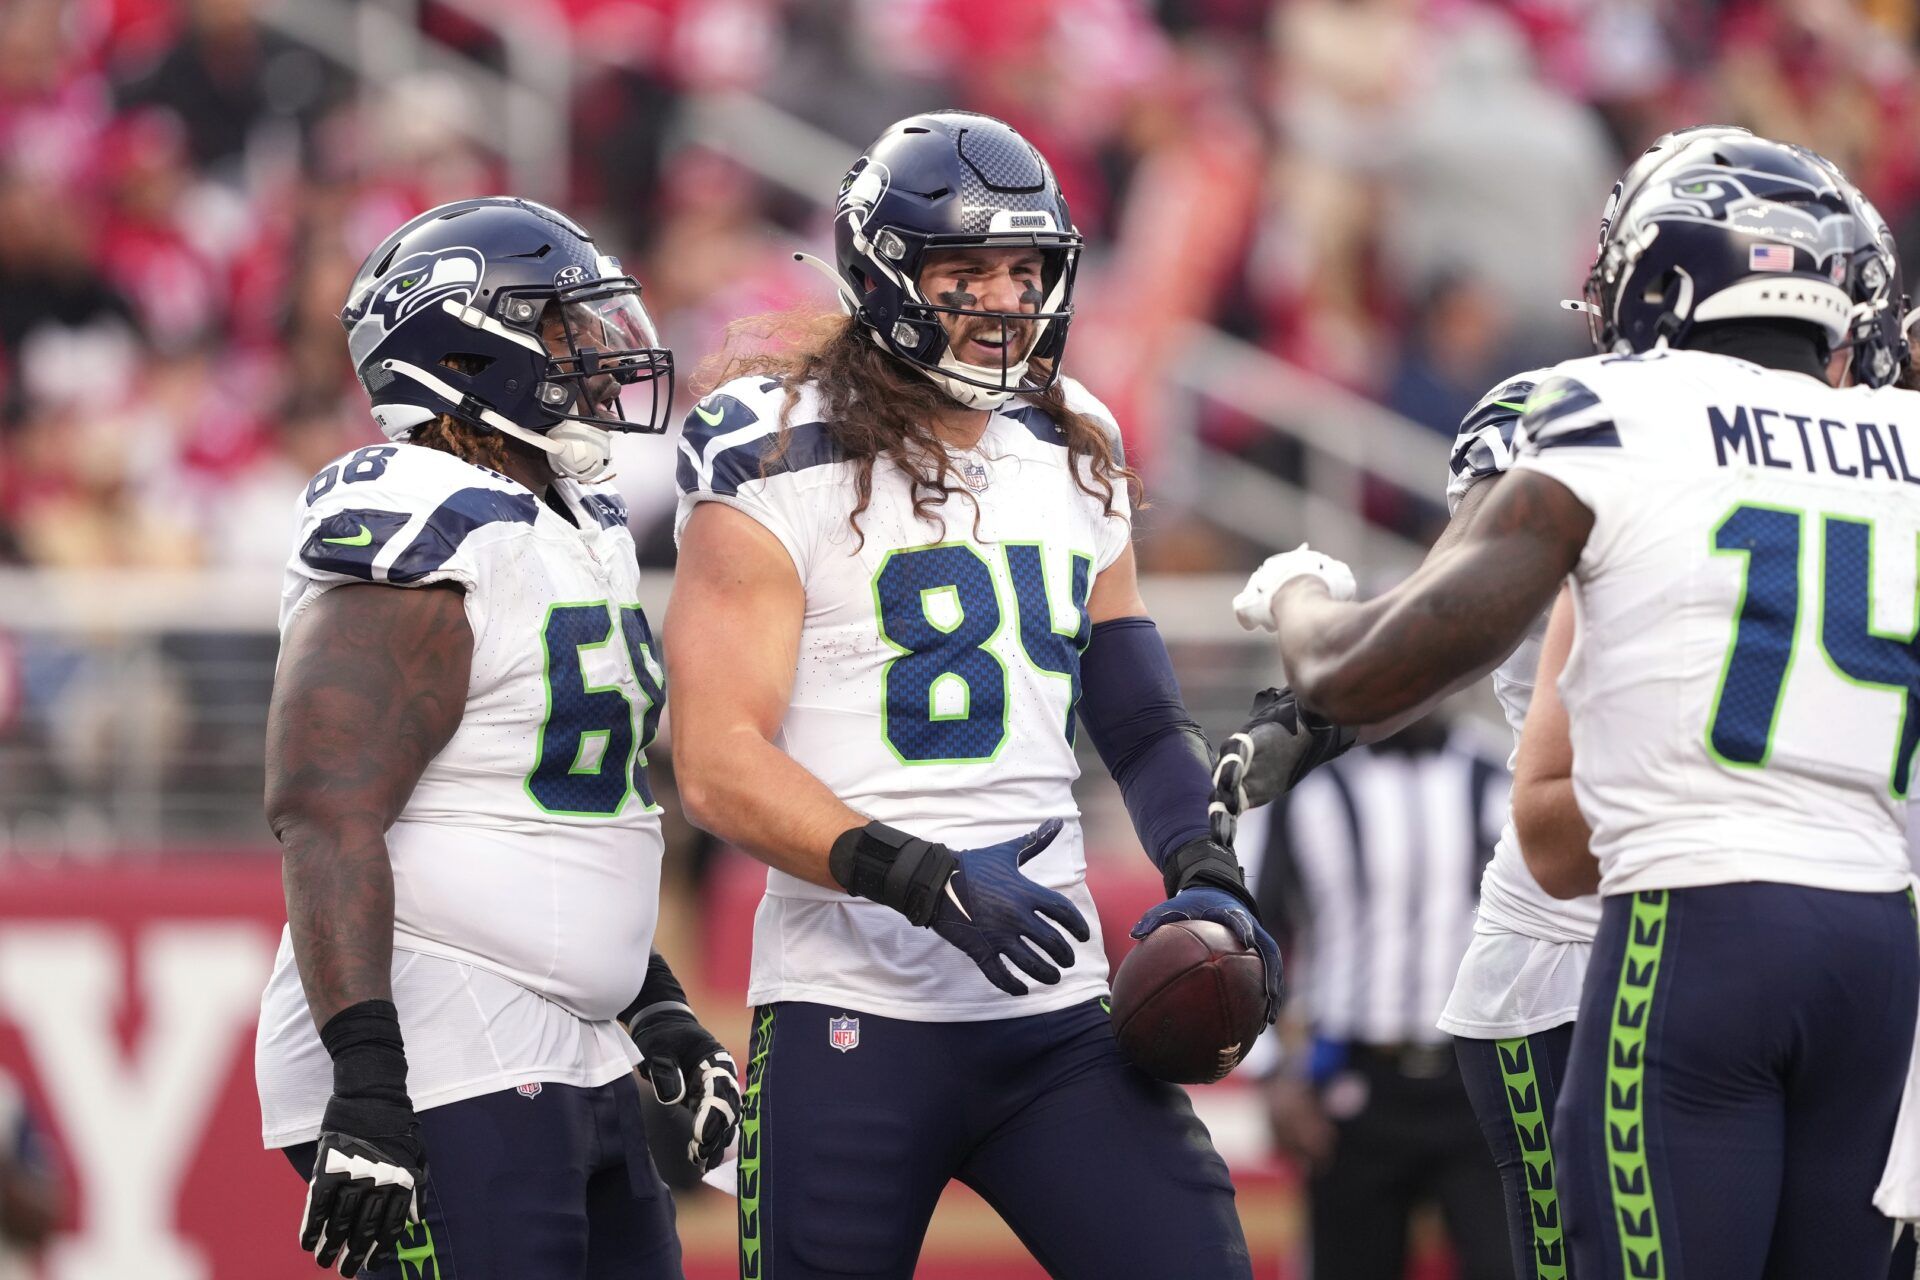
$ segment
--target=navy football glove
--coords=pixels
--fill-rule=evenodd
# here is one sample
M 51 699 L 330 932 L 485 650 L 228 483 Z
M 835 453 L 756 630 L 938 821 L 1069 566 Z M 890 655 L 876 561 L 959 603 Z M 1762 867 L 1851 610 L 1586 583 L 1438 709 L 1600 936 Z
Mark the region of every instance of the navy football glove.
M 1062 828 L 1062 820 L 1051 819 L 1024 836 L 982 848 L 952 851 L 955 867 L 937 903 L 930 925 L 937 934 L 968 955 L 995 986 L 1016 996 L 1029 990 L 1009 971 L 1002 958 L 1039 983 L 1051 985 L 1061 981 L 1060 967 L 1072 966 L 1075 954 L 1060 930 L 1085 943 L 1090 937 L 1090 927 L 1073 903 L 1064 896 L 1027 878 L 1019 868 L 1047 848 Z
M 702 1173 L 716 1164 L 737 1130 L 742 1110 L 742 1096 L 735 1062 L 722 1046 L 684 1006 L 656 1006 L 634 1019 L 627 1029 L 643 1055 L 645 1074 L 657 1100 L 664 1105 L 685 1107 L 692 1115 L 692 1135 L 688 1147 L 688 1159 Z
M 1061 972 L 1043 956 L 1064 967 L 1073 964 L 1073 953 L 1060 930 L 1083 942 L 1091 937 L 1087 923 L 1069 899 L 1026 878 L 1019 868 L 1046 848 L 1062 829 L 1062 821 L 1053 818 L 1026 835 L 979 849 L 953 850 L 876 821 L 841 833 L 830 850 L 828 869 L 833 879 L 850 893 L 894 908 L 916 926 L 930 927 L 973 960 L 990 982 L 1012 995 L 1026 994 L 1027 988 L 1007 970 L 1006 960 L 1040 983 L 1058 983 Z
M 1130 932 L 1134 940 L 1142 939 L 1160 926 L 1179 920 L 1205 920 L 1227 927 L 1243 946 L 1257 951 L 1263 964 L 1267 994 L 1267 1024 L 1272 1025 L 1280 1010 L 1282 982 L 1282 962 L 1277 944 L 1242 902 L 1227 890 L 1207 885 L 1194 885 L 1183 889 L 1145 914 Z

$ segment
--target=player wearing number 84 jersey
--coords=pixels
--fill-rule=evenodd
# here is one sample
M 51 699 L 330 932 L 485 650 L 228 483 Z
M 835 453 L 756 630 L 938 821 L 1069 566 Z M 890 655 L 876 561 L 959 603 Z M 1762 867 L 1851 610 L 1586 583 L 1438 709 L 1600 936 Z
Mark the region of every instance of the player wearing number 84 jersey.
M 740 1153 L 741 1268 L 748 1280 L 910 1276 L 932 1208 L 950 1179 L 975 1186 L 1055 1275 L 1069 1279 L 1251 1274 L 1225 1168 L 1181 1095 L 1122 1061 L 1104 1008 L 1105 967 L 1073 796 L 1076 737 L 1083 732 L 1107 761 L 1170 894 L 1134 932 L 1184 917 L 1214 919 L 1264 951 L 1276 986 L 1278 955 L 1256 922 L 1234 856 L 1209 838 L 1210 759 L 1135 587 L 1126 471 L 1113 418 L 1081 385 L 1059 374 L 1079 244 L 1050 171 L 1034 147 L 997 119 L 942 111 L 890 127 L 845 177 L 837 222 L 838 273 L 849 316 L 823 317 L 790 351 L 747 357 L 688 416 L 678 462 L 680 558 L 667 630 L 677 775 L 690 818 L 771 864 L 756 923 L 750 998 L 758 1008 Z

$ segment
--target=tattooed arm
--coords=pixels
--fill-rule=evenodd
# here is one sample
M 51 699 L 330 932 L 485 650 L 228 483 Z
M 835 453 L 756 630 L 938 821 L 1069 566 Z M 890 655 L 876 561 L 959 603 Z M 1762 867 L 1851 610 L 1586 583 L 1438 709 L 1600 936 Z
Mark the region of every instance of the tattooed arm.
M 294 952 L 316 1028 L 324 1027 L 335 1013 L 363 1001 L 389 999 L 393 931 L 393 883 L 384 834 L 405 804 L 427 763 L 443 748 L 459 724 L 466 697 L 473 642 L 460 590 L 445 586 L 408 589 L 372 585 L 345 585 L 326 592 L 296 622 L 283 646 L 269 713 L 266 766 L 268 819 L 283 848 L 283 876 Z
M 1431 555 L 1411 578 L 1383 596 L 1366 602 L 1334 603 L 1318 580 L 1299 578 L 1280 589 L 1274 604 L 1281 650 L 1290 681 L 1300 703 L 1342 724 L 1380 724 L 1479 677 L 1509 655 L 1576 565 L 1592 526 L 1592 513 L 1563 485 L 1535 472 L 1517 471 L 1504 479 L 1474 515 L 1458 542 Z

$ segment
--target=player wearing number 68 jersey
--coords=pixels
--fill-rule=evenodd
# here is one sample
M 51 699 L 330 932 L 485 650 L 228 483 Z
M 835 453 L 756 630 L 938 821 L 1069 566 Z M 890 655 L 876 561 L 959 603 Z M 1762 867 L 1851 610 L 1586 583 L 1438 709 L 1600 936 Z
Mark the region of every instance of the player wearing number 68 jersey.
M 1298 576 L 1271 596 L 1283 654 L 1303 705 L 1350 724 L 1386 720 L 1504 656 L 1569 577 L 1579 636 L 1557 685 L 1570 725 L 1572 795 L 1593 832 L 1584 878 L 1545 861 L 1556 827 L 1522 818 L 1522 850 L 1543 881 L 1573 893 L 1596 882 L 1603 902 L 1551 1138 L 1576 1277 L 1886 1275 L 1894 1235 L 1882 1208 L 1907 1214 L 1920 1188 L 1883 1183 L 1913 1052 L 1920 960 L 1904 828 L 1920 726 L 1920 501 L 1920 404 L 1911 393 L 1872 385 L 1906 365 L 1896 259 L 1876 217 L 1832 165 L 1804 150 L 1758 138 L 1715 136 L 1679 145 L 1622 205 L 1606 231 L 1586 295 L 1599 355 L 1548 370 L 1525 401 L 1511 470 L 1461 539 L 1400 588 L 1365 604 L 1341 603 Z M 1828 384 L 1841 351 L 1862 385 Z M 1522 777 L 1515 815 L 1541 811 Z
M 677 775 L 690 818 L 771 864 L 755 930 L 750 999 L 757 1007 L 739 1171 L 743 1277 L 909 1277 L 937 1198 L 954 1178 L 977 1188 L 1055 1276 L 1076 1280 L 1251 1274 L 1225 1168 L 1181 1094 L 1122 1061 L 1105 1009 L 1105 966 L 1072 791 L 1081 732 L 1106 758 L 1170 895 L 1133 932 L 1194 916 L 1218 921 L 1264 952 L 1277 987 L 1278 955 L 1256 921 L 1233 854 L 1209 839 L 1210 758 L 1135 588 L 1127 472 L 1113 418 L 1080 384 L 1059 375 L 1079 245 L 1051 172 L 1032 145 L 997 119 L 948 111 L 906 119 L 885 132 L 845 177 L 837 217 L 838 278 L 850 316 L 825 317 L 790 350 L 747 360 L 688 415 L 680 456 L 679 560 L 667 631 Z
M 695 1020 L 669 967 L 652 951 L 663 838 L 645 766 L 665 694 L 622 502 L 604 479 L 612 430 L 659 431 L 671 398 L 671 356 L 657 343 L 634 282 L 564 215 L 534 203 L 497 197 L 439 207 L 402 226 L 365 261 L 343 314 L 352 355 L 389 443 L 362 448 L 321 471 L 305 492 L 281 608 L 282 647 L 268 732 L 268 815 L 284 850 L 289 923 L 263 1002 L 255 1060 L 267 1146 L 283 1148 L 309 1185 L 298 1238 L 320 1265 L 388 1280 L 676 1280 L 682 1274 L 671 1200 L 648 1155 L 634 1064 L 641 1061 L 658 1098 L 693 1110 L 692 1159 L 710 1164 L 729 1140 L 740 1104 L 730 1056 Z M 627 421 L 621 391 L 653 411 Z

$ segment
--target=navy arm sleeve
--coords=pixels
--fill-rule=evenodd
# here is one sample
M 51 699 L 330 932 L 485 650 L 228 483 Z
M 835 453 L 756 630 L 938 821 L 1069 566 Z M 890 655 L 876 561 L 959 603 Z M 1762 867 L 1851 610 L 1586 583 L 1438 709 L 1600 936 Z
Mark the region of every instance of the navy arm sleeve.
M 1120 789 L 1133 826 L 1152 861 L 1164 871 L 1172 854 L 1194 841 L 1209 839 L 1208 806 L 1211 796 L 1212 749 L 1185 709 L 1165 644 L 1151 618 L 1127 617 L 1096 624 L 1081 659 L 1082 698 L 1078 712 L 1089 738 Z

